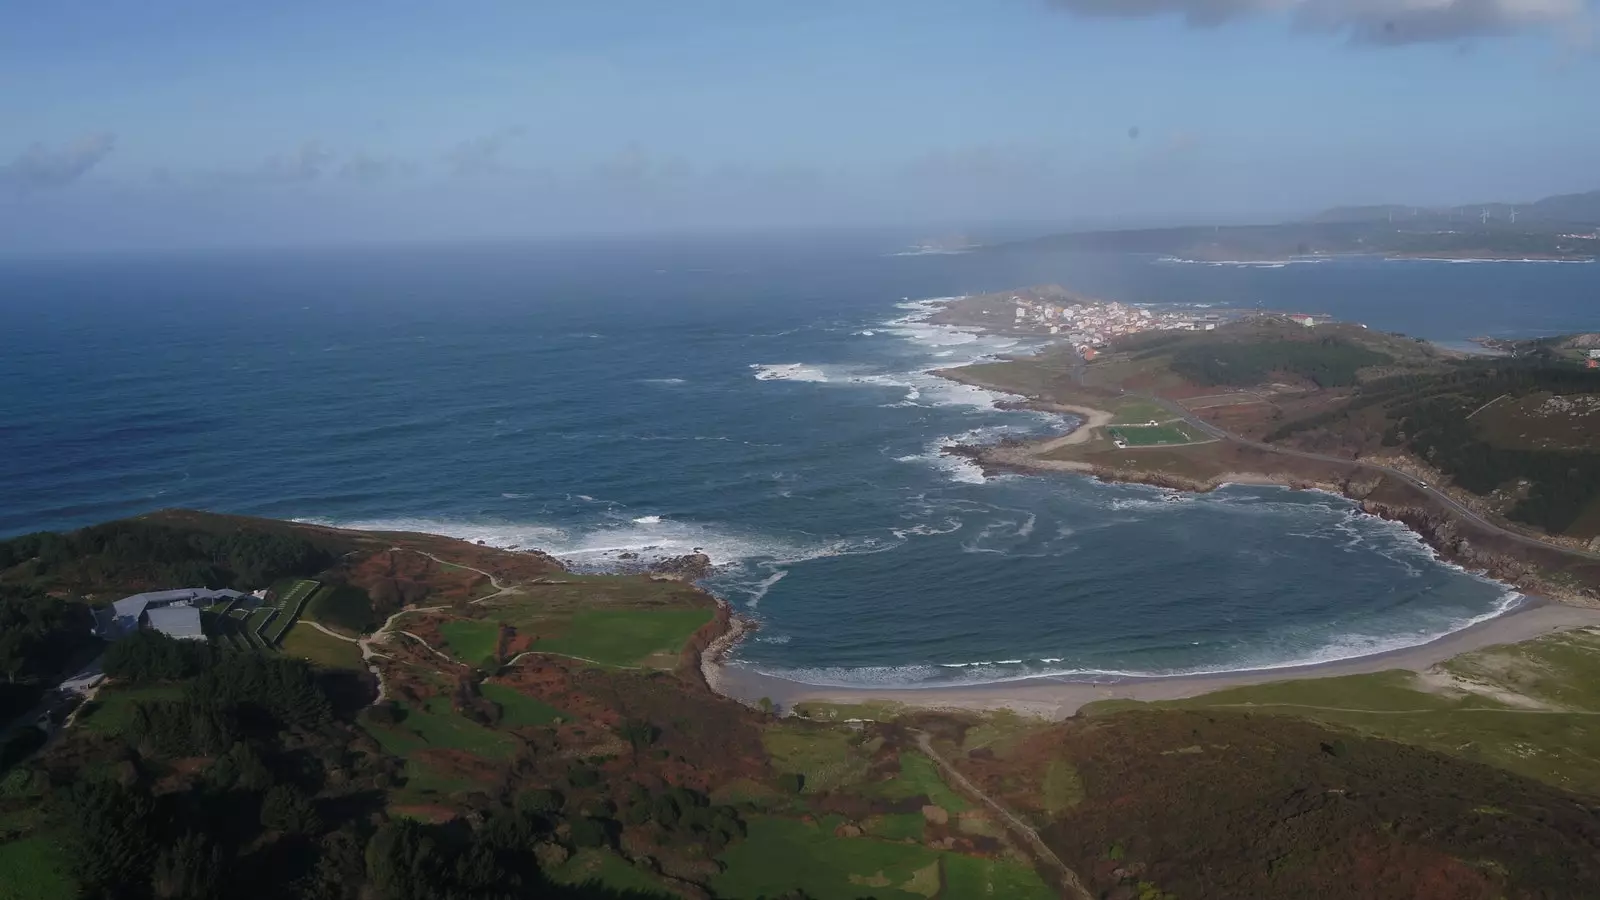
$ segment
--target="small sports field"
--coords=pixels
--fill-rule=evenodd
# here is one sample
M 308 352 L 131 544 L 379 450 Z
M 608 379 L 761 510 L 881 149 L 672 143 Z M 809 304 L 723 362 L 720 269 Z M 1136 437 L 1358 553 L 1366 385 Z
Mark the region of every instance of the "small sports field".
M 1195 438 L 1181 425 L 1133 426 L 1124 425 L 1111 428 L 1110 433 L 1113 439 L 1119 438 L 1131 447 L 1177 445 L 1195 443 Z

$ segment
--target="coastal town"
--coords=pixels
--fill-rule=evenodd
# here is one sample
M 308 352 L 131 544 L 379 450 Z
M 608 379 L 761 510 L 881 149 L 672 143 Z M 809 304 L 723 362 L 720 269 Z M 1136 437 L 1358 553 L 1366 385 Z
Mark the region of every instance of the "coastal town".
M 1053 285 L 995 293 L 974 295 L 953 300 L 931 318 L 930 322 L 995 332 L 1055 337 L 1070 343 L 1085 360 L 1093 360 L 1098 350 L 1115 338 L 1148 331 L 1212 331 L 1222 324 L 1245 316 L 1247 311 L 1215 308 L 1163 309 L 1099 300 Z M 1300 315 L 1293 320 L 1308 327 L 1317 323 L 1318 316 Z

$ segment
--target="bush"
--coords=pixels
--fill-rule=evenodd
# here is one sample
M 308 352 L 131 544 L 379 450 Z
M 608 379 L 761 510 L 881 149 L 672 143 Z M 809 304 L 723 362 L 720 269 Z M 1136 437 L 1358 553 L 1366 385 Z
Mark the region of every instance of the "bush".
M 290 785 L 277 785 L 267 791 L 262 802 L 260 817 L 262 827 L 272 831 L 298 835 L 313 834 L 321 829 L 321 822 L 310 799 Z
M 778 781 L 779 788 L 785 792 L 797 794 L 803 790 L 805 783 L 804 775 L 800 773 L 784 773 L 779 776 Z
M 570 824 L 570 838 L 575 848 L 596 848 L 606 846 L 610 840 L 610 834 L 606 823 L 602 820 L 584 817 L 573 820 Z
M 558 812 L 563 808 L 564 798 L 558 790 L 540 788 L 520 793 L 516 799 L 516 808 L 521 812 L 537 814 L 546 814 Z
M 593 787 L 599 784 L 601 777 L 600 772 L 592 767 L 584 766 L 575 766 L 568 772 L 568 782 L 572 787 L 581 789 Z

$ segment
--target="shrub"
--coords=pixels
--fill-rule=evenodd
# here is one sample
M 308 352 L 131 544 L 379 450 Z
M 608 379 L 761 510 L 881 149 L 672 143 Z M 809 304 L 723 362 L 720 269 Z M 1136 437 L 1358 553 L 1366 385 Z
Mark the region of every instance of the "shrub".
M 784 773 L 779 776 L 778 781 L 779 788 L 785 792 L 797 794 L 803 790 L 805 783 L 804 775 L 800 773 Z
M 570 837 L 574 846 L 578 848 L 596 848 L 606 846 L 609 842 L 609 830 L 603 820 L 584 817 L 573 820 L 570 824 Z

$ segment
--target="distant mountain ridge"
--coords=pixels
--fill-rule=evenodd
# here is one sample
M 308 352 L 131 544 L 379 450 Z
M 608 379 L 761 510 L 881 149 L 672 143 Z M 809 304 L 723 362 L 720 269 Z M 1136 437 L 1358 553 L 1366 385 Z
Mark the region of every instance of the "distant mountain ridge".
M 1484 221 L 1487 212 L 1487 220 L 1504 223 L 1513 222 L 1518 225 L 1551 224 L 1600 225 L 1600 189 L 1586 192 L 1554 195 L 1526 203 L 1497 202 L 1446 207 L 1423 207 L 1394 204 L 1334 207 L 1313 216 L 1309 221 L 1319 223 L 1403 222 L 1426 221 L 1430 223 Z

